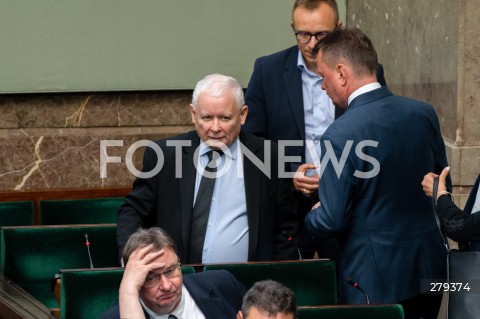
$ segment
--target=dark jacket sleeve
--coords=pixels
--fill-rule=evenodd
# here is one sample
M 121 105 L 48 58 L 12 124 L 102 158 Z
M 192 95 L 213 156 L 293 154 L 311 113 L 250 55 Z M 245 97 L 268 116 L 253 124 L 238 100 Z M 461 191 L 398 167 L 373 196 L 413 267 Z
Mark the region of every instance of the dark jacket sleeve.
M 113 307 L 109 309 L 102 315 L 102 319 L 120 319 L 120 307 L 118 303 L 118 301 Z
M 101 317 L 101 319 L 121 319 L 120 316 L 119 302 L 117 301 L 114 305 L 105 312 Z M 144 310 L 145 318 L 149 318 L 147 313 Z
M 120 319 L 119 306 L 117 301 L 117 304 L 113 306 L 113 307 L 109 309 L 102 315 L 101 319 Z
M 450 197 L 446 195 L 443 195 L 438 198 L 437 211 L 443 226 L 448 237 L 456 241 L 480 241 L 480 214 L 466 214 L 451 201 Z

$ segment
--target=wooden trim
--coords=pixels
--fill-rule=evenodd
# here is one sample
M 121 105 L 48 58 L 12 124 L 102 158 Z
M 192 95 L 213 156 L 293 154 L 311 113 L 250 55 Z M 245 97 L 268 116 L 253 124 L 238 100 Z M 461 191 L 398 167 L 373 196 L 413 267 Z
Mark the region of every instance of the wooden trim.
M 114 197 L 123 197 L 131 191 L 132 187 L 119 187 L 117 188 L 95 188 L 73 189 L 58 189 L 40 190 L 16 191 L 0 192 L 0 201 L 33 201 L 34 205 L 34 224 L 38 225 L 40 220 L 39 207 L 39 202 L 42 200 L 52 200 L 75 199 L 101 198 Z
M 0 192 L 0 201 L 26 201 L 30 200 L 34 201 L 56 199 L 73 199 L 90 198 L 113 197 L 117 197 L 124 196 L 131 191 L 131 187 L 120 187 L 118 188 L 102 188 L 80 189 L 60 189 L 40 190 L 16 191 Z

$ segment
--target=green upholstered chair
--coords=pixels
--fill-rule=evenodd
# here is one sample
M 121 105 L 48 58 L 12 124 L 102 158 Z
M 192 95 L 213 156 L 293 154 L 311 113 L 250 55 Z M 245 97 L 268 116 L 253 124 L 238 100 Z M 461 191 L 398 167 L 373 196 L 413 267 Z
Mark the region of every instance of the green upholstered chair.
M 118 300 L 118 292 L 123 273 L 123 268 L 106 268 L 102 269 L 73 269 L 61 270 L 60 307 L 61 318 L 66 319 L 83 319 L 98 318 Z M 189 274 L 194 273 L 194 267 L 182 266 L 182 274 Z
M 61 318 L 97 318 L 111 306 L 115 302 L 118 300 L 118 290 L 123 274 L 123 268 L 113 268 L 109 269 L 85 269 L 61 270 L 60 309 Z
M 285 261 L 277 262 L 258 262 L 208 265 L 204 267 L 204 271 L 219 269 L 225 269 L 229 271 L 248 289 L 257 281 L 269 279 L 275 280 L 282 283 L 294 291 L 296 297 L 298 306 L 336 304 L 337 299 L 336 288 L 336 278 L 335 265 L 333 261 L 326 259 L 318 259 L 316 260 Z
M 32 201 L 13 201 L 11 202 L 0 202 L 0 226 L 26 226 L 34 224 L 34 205 Z
M 74 199 L 68 200 L 43 200 L 39 202 L 40 220 L 40 225 L 84 224 L 90 224 L 113 223 L 117 223 L 117 215 L 119 208 L 123 203 L 124 199 L 123 197 L 113 197 L 109 198 Z
M 374 305 L 341 305 L 321 306 L 299 307 L 297 313 L 297 318 L 300 319 L 404 319 L 404 314 L 403 307 L 399 304 L 376 304 Z
M 0 227 L 7 226 L 23 226 L 34 225 L 34 205 L 33 201 L 13 201 L 9 202 L 0 202 Z M 1 240 L 0 238 L 0 252 L 1 250 Z
M 84 234 L 88 234 L 90 252 L 94 267 L 115 267 L 119 265 L 116 240 L 116 225 L 112 224 L 97 225 L 48 226 L 12 227 L 2 227 L 1 232 L 2 245 L 1 254 L 1 270 L 4 276 L 8 278 L 20 286 L 49 308 L 58 308 L 59 306 L 51 287 L 60 269 L 71 268 L 80 268 L 91 267 Z

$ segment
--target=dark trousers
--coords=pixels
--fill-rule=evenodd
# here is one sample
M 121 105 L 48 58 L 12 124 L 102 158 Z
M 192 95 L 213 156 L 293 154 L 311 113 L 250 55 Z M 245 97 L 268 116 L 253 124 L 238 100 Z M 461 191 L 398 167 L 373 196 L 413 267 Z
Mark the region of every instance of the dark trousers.
M 341 251 L 339 239 L 336 237 L 320 240 L 313 239 L 311 235 L 305 230 L 305 220 L 306 214 L 310 211 L 312 206 L 318 201 L 318 196 L 305 197 L 301 194 L 297 193 L 295 197 L 296 211 L 299 221 L 298 230 L 296 240 L 303 259 L 313 259 L 316 252 L 319 258 L 327 258 L 335 261 L 337 266 L 340 264 Z
M 312 259 L 317 254 L 319 258 L 327 258 L 335 262 L 336 272 L 338 276 L 340 273 L 341 249 L 339 237 L 333 237 L 321 240 L 314 239 L 307 231 L 305 227 L 305 220 L 306 214 L 310 211 L 312 206 L 318 201 L 318 196 L 306 197 L 301 194 L 297 193 L 295 197 L 296 205 L 296 211 L 298 218 L 298 229 L 295 237 L 302 259 Z M 338 303 L 342 303 L 343 295 L 342 285 L 344 278 L 337 277 L 337 281 Z

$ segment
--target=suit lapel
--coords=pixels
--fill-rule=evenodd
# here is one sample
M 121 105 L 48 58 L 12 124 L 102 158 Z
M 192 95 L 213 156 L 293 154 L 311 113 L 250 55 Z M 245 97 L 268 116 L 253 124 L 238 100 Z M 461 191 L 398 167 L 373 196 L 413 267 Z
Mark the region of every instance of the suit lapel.
M 260 170 L 247 158 L 243 156 L 244 166 L 244 177 L 246 201 L 249 230 L 249 254 L 248 259 L 250 260 L 255 259 L 259 232 L 259 227 L 260 209 L 259 204 L 263 195 Z M 255 143 L 253 143 L 249 136 L 245 134 L 240 134 L 241 147 L 247 147 L 255 156 L 259 157 L 260 149 Z
M 297 67 L 298 49 L 299 48 L 295 48 L 291 53 L 289 57 L 285 66 L 285 71 L 283 77 L 287 94 L 289 98 L 290 104 L 295 121 L 298 133 L 302 140 L 306 139 L 305 138 L 305 121 L 304 116 L 303 97 L 302 84 L 301 73 Z
M 181 222 L 181 230 L 184 251 L 188 253 L 189 247 L 191 230 L 192 214 L 193 202 L 195 186 L 196 171 L 194 161 L 194 154 L 200 142 L 196 132 L 192 132 L 192 137 L 191 139 L 192 143 L 191 147 L 184 147 L 182 155 L 182 178 L 179 179 L 179 187 L 178 191 L 180 195 L 181 205 L 181 214 L 180 218 Z M 189 260 L 187 255 L 185 260 Z

